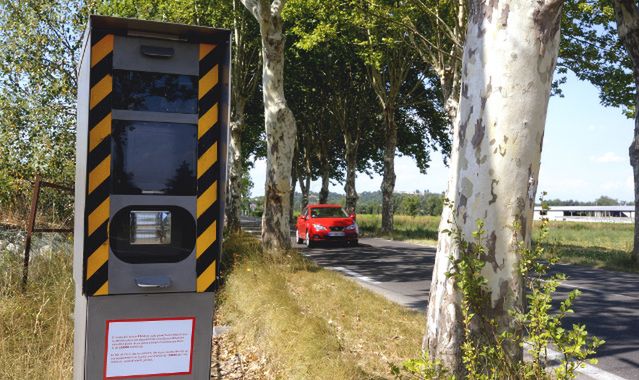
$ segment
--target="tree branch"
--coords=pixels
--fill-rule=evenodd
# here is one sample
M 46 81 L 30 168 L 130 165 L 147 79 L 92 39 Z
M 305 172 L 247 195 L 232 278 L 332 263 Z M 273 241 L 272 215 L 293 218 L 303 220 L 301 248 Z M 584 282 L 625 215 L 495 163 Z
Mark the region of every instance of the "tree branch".
M 242 3 L 251 14 L 259 21 L 260 17 L 259 9 L 258 0 L 241 0 Z

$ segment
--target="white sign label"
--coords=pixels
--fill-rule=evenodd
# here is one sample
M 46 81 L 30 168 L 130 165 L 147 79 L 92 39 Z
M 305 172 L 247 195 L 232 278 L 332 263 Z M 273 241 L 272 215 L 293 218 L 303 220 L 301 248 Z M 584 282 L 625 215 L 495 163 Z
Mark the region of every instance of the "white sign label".
M 114 320 L 107 321 L 105 364 L 105 378 L 110 379 L 147 376 L 183 375 L 191 373 L 192 365 L 192 356 L 195 318 L 189 318 Z

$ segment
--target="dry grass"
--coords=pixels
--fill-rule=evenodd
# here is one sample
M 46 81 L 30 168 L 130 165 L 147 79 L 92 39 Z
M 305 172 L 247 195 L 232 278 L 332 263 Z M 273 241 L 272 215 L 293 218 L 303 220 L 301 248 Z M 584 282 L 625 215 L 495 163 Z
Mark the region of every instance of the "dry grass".
M 238 235 L 225 241 L 225 255 L 233 257 L 232 270 L 227 275 L 218 310 L 221 321 L 232 326 L 234 338 L 246 349 L 266 355 L 269 377 L 291 379 L 375 379 L 392 378 L 388 365 L 418 355 L 424 327 L 424 316 L 419 313 L 407 310 L 363 288 L 339 274 L 324 270 L 304 259 L 295 251 L 276 257 L 261 254 L 257 240 L 247 235 Z
M 22 274 L 21 251 L 0 250 L 0 379 L 70 379 L 72 375 L 73 333 L 72 311 L 73 307 L 73 284 L 71 278 L 72 259 L 70 244 L 64 245 L 56 244 L 53 249 L 41 249 L 39 253 L 33 256 L 30 268 L 30 280 L 27 292 L 23 294 L 19 288 Z

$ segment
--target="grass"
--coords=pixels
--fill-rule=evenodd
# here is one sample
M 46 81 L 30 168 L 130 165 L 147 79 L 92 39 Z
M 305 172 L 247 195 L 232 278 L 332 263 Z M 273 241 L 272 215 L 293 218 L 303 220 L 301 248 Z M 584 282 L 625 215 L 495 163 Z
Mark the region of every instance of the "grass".
M 424 315 L 397 305 L 369 291 L 338 273 L 322 269 L 293 250 L 282 256 L 265 255 L 261 250 L 258 240 L 249 235 L 234 235 L 225 241 L 224 269 L 224 285 L 218 297 L 217 316 L 219 323 L 231 325 L 230 336 L 240 349 L 266 358 L 264 372 L 266 378 L 307 379 L 391 379 L 390 364 L 397 364 L 408 358 L 418 357 L 425 324 Z M 69 379 L 72 373 L 73 331 L 73 287 L 71 279 L 71 246 L 69 238 L 46 241 L 36 240 L 28 289 L 24 295 L 20 290 L 21 268 L 21 249 L 0 248 L 0 379 Z M 552 223 L 550 240 L 560 251 L 564 261 L 625 270 L 638 270 L 629 265 L 629 254 L 632 238 L 632 225 L 576 223 Z M 398 216 L 395 221 L 397 232 L 391 237 L 428 241 L 436 234 L 438 218 Z M 379 219 L 361 214 L 358 219 L 363 232 L 374 234 L 379 228 Z M 0 241 L 8 239 L 0 233 Z
M 68 379 L 72 377 L 73 325 L 72 314 L 74 297 L 71 276 L 72 265 L 70 240 L 63 243 L 59 242 L 41 247 L 30 263 L 30 279 L 26 294 L 22 293 L 20 287 L 22 272 L 21 250 L 0 249 L 0 379 Z
M 399 240 L 434 246 L 437 242 L 438 229 L 440 218 L 436 216 L 419 216 L 395 215 L 394 220 L 394 230 L 392 234 L 386 235 L 381 233 L 381 215 L 358 214 L 357 221 L 360 231 L 363 236 L 381 237 L 393 240 Z
M 633 224 L 599 223 L 557 222 L 551 222 L 549 238 L 546 246 L 557 250 L 562 262 L 628 272 L 639 272 L 639 266 L 632 261 L 631 253 L 633 242 L 633 234 L 634 228 Z
M 222 322 L 231 325 L 235 339 L 243 349 L 267 355 L 267 372 L 273 374 L 275 378 L 298 379 L 391 379 L 389 365 L 418 355 L 425 324 L 424 315 L 401 307 L 365 289 L 340 274 L 322 269 L 293 251 L 279 257 L 263 255 L 255 238 L 247 235 L 236 235 L 225 242 L 225 254 L 232 269 L 226 277 L 218 308 L 218 316 Z
M 340 274 L 322 269 L 304 258 L 294 250 L 283 256 L 270 256 L 262 253 L 257 239 L 249 235 L 237 235 L 225 240 L 224 285 L 218 297 L 217 318 L 220 323 L 232 326 L 230 336 L 240 349 L 266 358 L 265 378 L 307 379 L 391 379 L 390 366 L 419 355 L 425 320 L 424 315 L 401 307 L 365 289 Z M 18 236 L 8 237 L 0 230 L 0 240 L 5 240 L 0 251 L 0 379 L 70 379 L 72 374 L 73 336 L 73 283 L 71 279 L 72 264 L 70 239 L 58 238 L 47 241 L 36 239 L 27 292 L 23 294 L 20 289 L 21 271 L 21 247 L 6 248 L 6 240 L 20 241 Z
M 631 254 L 634 228 L 633 224 L 563 222 L 551 222 L 549 240 L 546 244 L 548 248 L 552 247 L 558 251 L 561 262 L 629 272 L 639 272 L 639 266 L 632 261 Z M 381 215 L 357 215 L 357 221 L 364 236 L 372 236 L 412 242 L 432 246 L 436 246 L 438 226 L 440 218 L 433 216 L 416 216 L 396 215 L 394 219 L 394 226 L 395 230 L 392 235 L 381 235 Z M 537 236 L 538 230 L 533 230 L 533 239 Z

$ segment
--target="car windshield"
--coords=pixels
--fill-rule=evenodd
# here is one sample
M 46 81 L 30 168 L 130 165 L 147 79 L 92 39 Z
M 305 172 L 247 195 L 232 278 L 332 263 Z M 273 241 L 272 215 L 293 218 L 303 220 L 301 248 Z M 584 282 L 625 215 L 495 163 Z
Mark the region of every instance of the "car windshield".
M 348 217 L 342 208 L 338 207 L 325 207 L 323 208 L 315 208 L 311 209 L 311 218 L 344 218 Z

